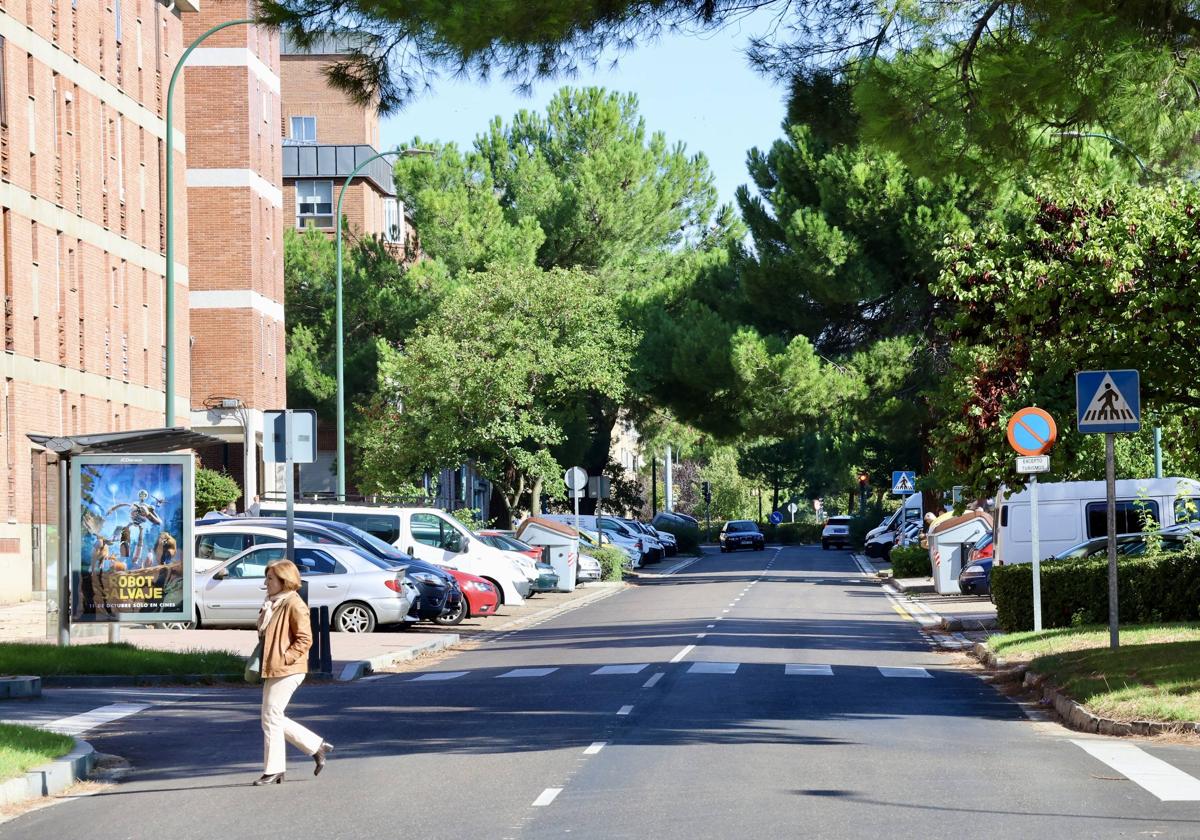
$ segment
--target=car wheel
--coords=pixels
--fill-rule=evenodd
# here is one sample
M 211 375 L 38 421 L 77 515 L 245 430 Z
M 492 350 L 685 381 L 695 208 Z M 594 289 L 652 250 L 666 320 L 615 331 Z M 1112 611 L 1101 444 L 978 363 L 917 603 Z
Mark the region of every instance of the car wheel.
M 822 540 L 821 547 L 822 545 L 822 550 L 829 550 L 829 544 L 826 540 Z
M 492 586 L 496 591 L 498 599 L 497 610 L 505 604 L 504 592 L 503 589 L 496 580 L 489 578 L 485 578 Z
M 443 614 L 434 619 L 434 623 L 440 626 L 455 626 L 461 623 L 467 615 L 467 603 L 465 597 L 460 600 L 458 608 L 453 613 Z
M 356 633 L 368 633 L 374 631 L 377 623 L 375 615 L 368 605 L 357 602 L 348 602 L 339 606 L 333 614 L 332 625 L 333 629 L 339 632 Z

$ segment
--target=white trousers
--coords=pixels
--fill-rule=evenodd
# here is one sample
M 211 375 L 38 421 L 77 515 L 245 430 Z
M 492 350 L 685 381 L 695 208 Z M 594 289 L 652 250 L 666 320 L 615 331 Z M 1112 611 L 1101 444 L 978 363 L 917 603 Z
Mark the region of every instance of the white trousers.
M 264 680 L 261 719 L 264 736 L 264 774 L 284 773 L 286 765 L 286 740 L 309 757 L 318 751 L 324 741 L 321 737 L 286 717 L 285 710 L 292 696 L 304 680 L 303 673 Z

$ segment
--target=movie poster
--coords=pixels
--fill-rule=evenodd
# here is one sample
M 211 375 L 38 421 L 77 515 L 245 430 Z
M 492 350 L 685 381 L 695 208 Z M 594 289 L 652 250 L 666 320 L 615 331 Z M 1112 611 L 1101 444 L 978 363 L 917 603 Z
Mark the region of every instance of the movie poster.
M 74 621 L 185 621 L 191 619 L 191 566 L 189 545 L 193 515 L 193 463 L 191 455 L 116 455 L 79 457 L 72 461 L 72 613 Z

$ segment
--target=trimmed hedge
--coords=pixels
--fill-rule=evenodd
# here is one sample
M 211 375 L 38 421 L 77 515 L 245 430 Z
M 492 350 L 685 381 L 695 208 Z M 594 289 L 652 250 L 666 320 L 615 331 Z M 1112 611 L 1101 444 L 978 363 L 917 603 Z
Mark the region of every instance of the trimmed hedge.
M 786 545 L 819 543 L 823 524 L 812 522 L 802 522 L 792 523 L 788 522 L 775 525 L 768 523 L 761 526 L 766 542 L 778 543 Z
M 610 546 L 605 546 L 587 551 L 587 553 L 601 563 L 602 571 L 602 580 L 611 581 L 619 581 L 623 579 L 623 570 L 627 560 L 626 556 L 619 550 Z
M 899 546 L 892 548 L 890 554 L 893 578 L 909 578 L 928 577 L 932 576 L 932 567 L 929 553 L 927 549 L 915 546 Z
M 1200 549 L 1192 549 L 1137 557 L 1118 557 L 1118 587 L 1119 619 L 1122 625 L 1200 620 Z M 1046 562 L 1041 563 L 1041 583 L 1043 626 L 1048 629 L 1093 624 L 1106 624 L 1108 620 L 1108 569 L 1106 557 Z M 991 590 L 1001 628 L 1007 632 L 1031 630 L 1033 626 L 1032 563 L 992 567 Z

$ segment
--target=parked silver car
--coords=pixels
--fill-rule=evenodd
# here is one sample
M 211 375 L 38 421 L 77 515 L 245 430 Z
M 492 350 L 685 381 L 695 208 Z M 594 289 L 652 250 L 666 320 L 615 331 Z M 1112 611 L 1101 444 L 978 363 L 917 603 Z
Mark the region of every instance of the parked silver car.
M 311 607 L 326 606 L 330 608 L 332 629 L 343 632 L 371 632 L 381 625 L 401 624 L 419 596 L 418 589 L 405 578 L 405 570 L 344 545 L 296 545 L 295 561 L 308 585 L 308 601 Z M 268 564 L 286 556 L 286 547 L 282 542 L 253 546 L 209 571 L 196 576 L 194 599 L 199 625 L 254 627 L 266 591 L 265 575 Z

